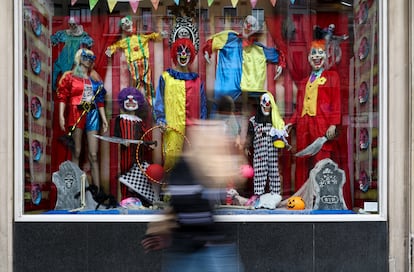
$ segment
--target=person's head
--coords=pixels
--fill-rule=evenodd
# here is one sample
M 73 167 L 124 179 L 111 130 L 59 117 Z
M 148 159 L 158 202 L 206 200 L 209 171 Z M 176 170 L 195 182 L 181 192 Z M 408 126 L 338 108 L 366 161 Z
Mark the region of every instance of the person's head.
M 68 25 L 70 29 L 75 30 L 76 30 L 77 26 L 78 28 L 78 23 L 74 17 L 70 17 L 68 21 Z
M 220 97 L 217 102 L 217 111 L 220 113 L 231 113 L 235 111 L 235 104 L 231 96 L 226 95 Z
M 311 47 L 308 56 L 308 60 L 311 66 L 314 71 L 317 71 L 323 68 L 324 66 L 327 55 L 326 54 L 325 44 L 325 40 L 316 40 L 311 43 Z
M 260 98 L 260 107 L 261 111 L 264 116 L 269 116 L 271 112 L 272 107 L 270 94 L 266 93 L 264 93 Z
M 134 112 L 138 110 L 144 110 L 146 106 L 146 103 L 144 95 L 134 87 L 126 87 L 128 88 L 123 88 L 118 95 L 118 100 L 120 108 L 121 109 L 125 112 Z
M 191 39 L 185 38 L 181 38 L 179 39 L 178 39 L 172 44 L 170 54 L 171 52 L 171 58 L 175 65 L 182 67 L 186 67 L 191 64 L 194 60 L 196 56 L 196 51 Z
M 76 65 L 82 65 L 90 69 L 92 68 L 96 58 L 95 54 L 90 50 L 85 48 L 81 48 L 83 49 L 79 49 L 75 54 L 75 58 L 74 61 Z
M 129 33 L 133 32 L 133 22 L 130 16 L 124 16 L 120 21 L 120 26 L 123 31 Z

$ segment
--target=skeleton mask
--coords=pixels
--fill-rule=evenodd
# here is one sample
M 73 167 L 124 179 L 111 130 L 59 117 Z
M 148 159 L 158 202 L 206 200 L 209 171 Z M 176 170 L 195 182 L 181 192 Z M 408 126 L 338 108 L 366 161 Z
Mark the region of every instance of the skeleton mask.
M 264 116 L 269 116 L 269 115 L 271 111 L 271 100 L 269 95 L 267 94 L 263 94 L 260 99 L 260 104 L 261 110 Z
M 138 102 L 134 99 L 133 95 L 128 95 L 126 100 L 124 100 L 124 109 L 127 111 L 134 111 L 138 109 Z
M 324 65 L 326 58 L 326 52 L 322 47 L 316 46 L 312 46 L 308 56 L 308 60 L 314 71 L 317 71 L 324 67 Z
M 124 31 L 130 33 L 133 31 L 132 27 L 133 23 L 131 19 L 128 17 L 123 17 L 120 22 L 121 28 Z

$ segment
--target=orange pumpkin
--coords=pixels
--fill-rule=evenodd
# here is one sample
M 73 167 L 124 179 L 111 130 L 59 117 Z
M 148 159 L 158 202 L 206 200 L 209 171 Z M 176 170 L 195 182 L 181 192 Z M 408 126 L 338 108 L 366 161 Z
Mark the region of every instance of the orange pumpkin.
M 304 210 L 306 205 L 305 206 L 305 201 L 299 196 L 294 196 L 289 198 L 287 204 L 287 208 L 291 210 Z

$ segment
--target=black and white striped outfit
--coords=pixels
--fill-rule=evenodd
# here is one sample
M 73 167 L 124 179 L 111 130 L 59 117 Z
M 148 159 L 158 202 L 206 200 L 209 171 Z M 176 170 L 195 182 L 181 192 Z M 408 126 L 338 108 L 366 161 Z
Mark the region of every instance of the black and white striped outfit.
M 251 117 L 249 121 L 249 129 L 248 133 L 252 139 L 253 151 L 254 184 L 254 195 L 260 195 L 264 194 L 267 181 L 269 180 L 269 186 L 270 192 L 280 194 L 281 189 L 281 185 L 278 164 L 278 149 L 274 147 L 272 138 L 269 134 L 272 127 L 271 118 L 270 116 L 259 116 L 258 115 Z M 261 119 L 258 122 L 257 119 Z

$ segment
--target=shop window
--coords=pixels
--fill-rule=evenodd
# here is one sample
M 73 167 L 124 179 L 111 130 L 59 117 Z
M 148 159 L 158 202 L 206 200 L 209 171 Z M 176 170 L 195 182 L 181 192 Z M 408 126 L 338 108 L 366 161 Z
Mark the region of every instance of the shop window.
M 208 192 L 215 191 L 214 205 L 219 218 L 225 221 L 322 220 L 383 220 L 386 209 L 386 153 L 382 150 L 387 113 L 382 61 L 386 54 L 380 26 L 382 22 L 380 1 L 371 0 L 349 1 L 240 1 L 230 7 L 221 1 L 206 2 L 200 1 L 140 1 L 139 7 L 125 1 L 111 3 L 100 0 L 93 5 L 84 1 L 26 0 L 21 8 L 23 12 L 22 18 L 15 18 L 23 33 L 20 47 L 16 48 L 17 74 L 16 90 L 23 99 L 15 101 L 24 109 L 24 118 L 17 120 L 16 149 L 23 157 L 16 156 L 16 220 L 31 220 L 35 214 L 39 220 L 74 219 L 96 217 L 100 220 L 127 220 L 134 217 L 144 221 L 163 211 L 170 199 L 169 180 L 177 158 L 193 155 L 195 163 L 202 157 L 197 173 L 214 181 L 215 186 L 208 185 Z M 215 120 L 211 130 L 201 130 L 202 144 L 189 133 L 192 128 L 205 128 L 198 119 Z M 213 137 L 217 124 L 225 128 L 224 143 Z M 190 153 L 196 146 L 200 154 Z

